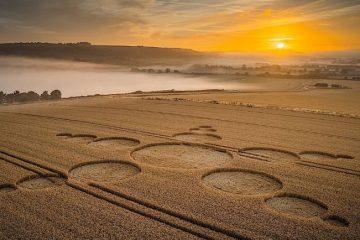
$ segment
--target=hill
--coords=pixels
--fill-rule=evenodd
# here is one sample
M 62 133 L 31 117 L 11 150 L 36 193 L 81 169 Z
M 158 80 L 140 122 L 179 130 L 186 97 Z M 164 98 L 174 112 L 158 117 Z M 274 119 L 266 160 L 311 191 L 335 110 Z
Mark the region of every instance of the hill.
M 0 56 L 18 56 L 25 57 L 48 58 L 52 58 L 66 60 L 72 60 L 86 62 L 106 64 L 127 65 L 141 65 L 164 64 L 184 64 L 193 62 L 206 57 L 206 54 L 189 49 L 169 48 L 148 47 L 140 46 L 120 46 L 98 45 L 92 45 L 86 42 L 81 42 L 77 43 L 68 43 L 64 44 L 60 43 L 56 44 L 52 43 L 6 43 L 0 44 Z

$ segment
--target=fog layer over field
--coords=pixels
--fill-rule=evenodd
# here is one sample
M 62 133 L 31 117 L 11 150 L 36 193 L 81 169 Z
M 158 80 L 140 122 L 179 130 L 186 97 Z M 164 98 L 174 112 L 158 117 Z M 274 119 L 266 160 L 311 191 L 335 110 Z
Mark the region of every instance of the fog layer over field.
M 0 90 L 9 93 L 15 90 L 24 91 L 35 91 L 39 93 L 49 89 L 60 89 L 65 97 L 85 95 L 121 93 L 130 92 L 139 90 L 143 91 L 166 90 L 173 89 L 182 90 L 216 89 L 244 89 L 250 86 L 234 82 L 217 81 L 206 77 L 184 76 L 177 74 L 153 74 L 129 73 L 127 70 L 117 66 L 113 66 L 84 63 L 49 60 L 30 59 L 26 58 L 2 57 L 0 60 Z

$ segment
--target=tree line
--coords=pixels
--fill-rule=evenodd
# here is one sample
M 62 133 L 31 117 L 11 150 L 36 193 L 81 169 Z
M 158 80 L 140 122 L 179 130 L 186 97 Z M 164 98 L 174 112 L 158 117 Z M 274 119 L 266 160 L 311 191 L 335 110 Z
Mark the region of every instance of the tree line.
M 61 99 L 62 94 L 60 90 L 53 90 L 49 95 L 48 91 L 44 91 L 41 95 L 33 91 L 25 92 L 21 92 L 17 90 L 12 93 L 8 94 L 7 94 L 1 91 L 0 92 L 0 103 L 6 103 L 25 102 L 36 101 L 43 100 L 41 101 L 52 100 L 56 100 Z

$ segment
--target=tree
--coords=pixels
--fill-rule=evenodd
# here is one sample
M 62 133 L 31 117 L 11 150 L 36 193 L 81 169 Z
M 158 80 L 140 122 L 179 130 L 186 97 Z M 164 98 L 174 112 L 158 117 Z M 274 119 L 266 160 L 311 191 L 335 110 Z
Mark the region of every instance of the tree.
M 5 97 L 5 101 L 8 103 L 12 103 L 16 100 L 15 99 L 14 93 L 10 93 L 12 94 L 6 94 Z
M 23 92 L 18 95 L 20 96 L 17 96 L 16 100 L 17 102 L 21 102 L 38 101 L 39 100 L 39 96 L 36 92 L 30 91 L 28 92 Z
M 26 95 L 27 95 L 27 101 L 38 101 L 40 98 L 39 94 L 33 91 L 29 91 Z
M 25 92 L 20 92 L 17 90 L 10 94 L 7 94 L 1 91 L 0 92 L 0 104 L 3 103 L 25 102 L 26 102 L 42 100 L 57 99 L 61 99 L 61 92 L 58 90 L 53 90 L 49 96 L 48 91 L 44 91 L 41 95 L 41 96 L 37 93 L 33 91 Z
M 29 101 L 27 94 L 28 93 L 23 92 L 21 93 L 17 96 L 16 97 L 15 101 L 18 102 L 24 102 Z
M 61 99 L 61 95 L 62 95 L 60 90 L 55 90 L 50 93 L 50 98 L 54 100 Z
M 40 95 L 40 99 L 43 100 L 49 100 L 50 98 L 50 94 L 49 96 L 48 91 L 45 91 Z
M 5 98 L 6 94 L 4 92 L 0 91 L 0 104 L 4 102 L 5 100 Z
M 16 101 L 14 102 L 19 101 L 20 97 L 20 93 L 17 89 L 15 92 L 14 90 L 13 97 L 13 101 Z

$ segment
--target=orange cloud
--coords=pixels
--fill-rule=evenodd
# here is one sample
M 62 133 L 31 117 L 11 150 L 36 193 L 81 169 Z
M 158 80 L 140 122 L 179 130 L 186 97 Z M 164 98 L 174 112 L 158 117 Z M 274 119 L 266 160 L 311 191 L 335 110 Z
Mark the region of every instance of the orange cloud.
M 264 17 L 268 17 L 272 16 L 272 10 L 271 9 L 267 9 L 263 11 L 262 11 L 260 15 L 260 16 Z

